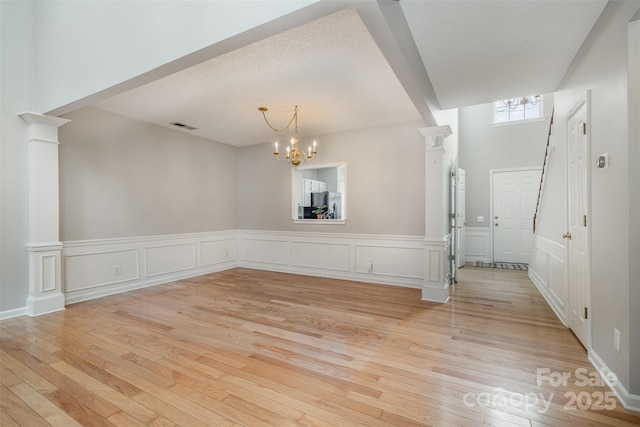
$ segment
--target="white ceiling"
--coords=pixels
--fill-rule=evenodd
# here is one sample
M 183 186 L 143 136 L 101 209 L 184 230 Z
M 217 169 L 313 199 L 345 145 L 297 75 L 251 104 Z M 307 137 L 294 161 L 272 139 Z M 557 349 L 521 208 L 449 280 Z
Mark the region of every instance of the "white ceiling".
M 230 145 L 241 146 L 272 142 L 278 137 L 264 122 L 257 107 L 268 106 L 267 116 L 275 127 L 284 127 L 291 117 L 295 105 L 299 106 L 299 133 L 301 138 L 423 119 L 429 125 L 435 124 L 428 109 L 462 107 L 514 96 L 550 92 L 556 89 L 570 62 L 605 6 L 606 1 L 521 1 L 465 1 L 384 0 L 377 2 L 342 2 L 350 8 L 341 9 L 332 1 L 318 18 L 215 57 L 204 62 L 93 104 L 99 108 L 174 129 L 171 123 L 179 122 L 198 128 L 187 132 Z

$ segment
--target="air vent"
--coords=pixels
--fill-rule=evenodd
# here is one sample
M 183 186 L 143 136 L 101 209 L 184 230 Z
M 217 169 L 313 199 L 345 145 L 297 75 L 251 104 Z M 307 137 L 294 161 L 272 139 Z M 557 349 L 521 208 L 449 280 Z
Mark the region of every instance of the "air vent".
M 176 122 L 170 124 L 184 129 L 191 130 L 196 130 L 197 128 L 182 123 Z

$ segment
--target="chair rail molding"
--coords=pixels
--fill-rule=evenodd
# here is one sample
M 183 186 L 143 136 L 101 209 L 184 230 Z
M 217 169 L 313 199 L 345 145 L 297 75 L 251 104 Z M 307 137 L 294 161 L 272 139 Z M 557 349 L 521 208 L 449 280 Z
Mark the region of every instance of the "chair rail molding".
M 59 189 L 58 166 L 58 128 L 71 120 L 29 112 L 18 114 L 28 125 L 27 141 L 28 145 L 28 169 L 29 193 L 28 197 L 29 213 L 29 240 L 26 248 L 29 253 L 29 294 L 27 300 L 27 315 L 34 316 L 64 310 L 65 300 L 62 290 L 61 269 L 61 256 L 62 244 L 59 240 Z

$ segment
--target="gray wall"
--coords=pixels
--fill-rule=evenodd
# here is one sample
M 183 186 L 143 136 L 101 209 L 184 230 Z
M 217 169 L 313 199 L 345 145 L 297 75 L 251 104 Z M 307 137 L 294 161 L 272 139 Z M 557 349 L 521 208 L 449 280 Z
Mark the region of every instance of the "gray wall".
M 322 136 L 318 136 L 318 155 L 311 161 L 315 164 L 347 162 L 347 223 L 343 225 L 294 224 L 291 218 L 291 192 L 292 166 L 282 161 L 277 161 L 271 153 L 272 147 L 267 144 L 245 147 L 238 149 L 238 228 L 243 229 L 290 231 L 318 231 L 336 233 L 350 233 L 424 236 L 424 140 L 417 130 L 425 125 L 421 120 L 398 125 Z
M 629 340 L 630 334 L 637 338 L 640 331 L 640 325 L 630 322 L 630 289 L 640 286 L 638 278 L 630 279 L 629 256 L 630 239 L 638 239 L 637 235 L 629 237 L 629 197 L 632 191 L 638 191 L 638 182 L 629 187 L 629 144 L 639 144 L 629 139 L 627 76 L 627 24 L 639 7 L 638 2 L 609 2 L 596 24 L 570 66 L 556 94 L 556 109 L 558 122 L 562 127 L 566 118 L 577 101 L 587 90 L 591 90 L 591 159 L 607 151 L 611 165 L 605 170 L 596 170 L 594 161 L 589 162 L 591 169 L 591 266 L 592 346 L 595 351 L 631 393 L 640 394 L 639 382 L 630 383 L 631 369 L 637 375 L 640 365 L 637 360 L 630 360 L 630 344 L 634 342 L 633 354 L 640 354 L 637 340 Z M 622 336 L 621 353 L 613 348 L 613 328 L 620 330 Z M 640 260 L 636 259 L 630 261 L 637 264 Z
M 476 227 L 490 227 L 490 183 L 489 170 L 523 167 L 542 167 L 549 126 L 549 118 L 553 102 L 553 95 L 545 95 L 544 110 L 547 120 L 499 126 L 491 126 L 493 119 L 493 104 L 484 104 L 459 109 L 459 167 L 466 170 L 466 214 L 467 226 Z M 477 216 L 484 216 L 485 223 L 477 223 Z
M 28 191 L 26 125 L 16 114 L 32 109 L 33 92 L 32 88 L 33 70 L 33 5 L 28 2 L 10 2 L 0 1 L 0 49 L 2 53 L 0 87 L 1 101 L 0 182 L 0 311 L 25 307 L 28 294 L 28 259 L 26 247 L 28 240 Z
M 135 120 L 94 108 L 85 108 L 66 115 L 71 122 L 60 128 L 60 231 L 62 241 L 186 233 L 236 229 L 236 152 L 235 148 L 181 132 Z

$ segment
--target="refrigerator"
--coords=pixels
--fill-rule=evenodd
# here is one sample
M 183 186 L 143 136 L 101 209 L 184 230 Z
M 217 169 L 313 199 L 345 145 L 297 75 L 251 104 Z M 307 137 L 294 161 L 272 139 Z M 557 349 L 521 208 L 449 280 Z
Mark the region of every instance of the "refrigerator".
M 325 205 L 327 206 L 328 213 L 324 218 L 331 219 L 341 219 L 341 193 L 327 191 L 321 192 L 311 192 L 311 207 L 315 209 L 320 206 Z

